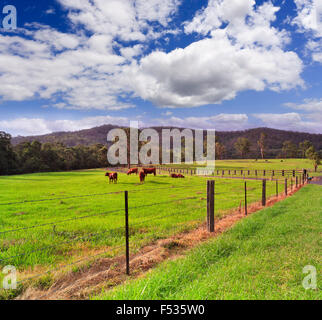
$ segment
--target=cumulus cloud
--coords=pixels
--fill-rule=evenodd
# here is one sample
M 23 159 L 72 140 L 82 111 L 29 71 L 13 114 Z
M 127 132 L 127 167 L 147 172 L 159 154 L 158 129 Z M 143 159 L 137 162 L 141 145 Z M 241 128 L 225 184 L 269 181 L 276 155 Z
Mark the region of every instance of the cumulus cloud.
M 272 128 L 287 130 L 304 132 L 321 133 L 321 122 L 317 119 L 313 119 L 309 116 L 301 115 L 298 113 L 271 114 L 268 113 L 254 114 L 253 116 L 258 119 L 262 121 L 265 126 Z
M 0 34 L 0 100 L 50 99 L 52 107 L 78 109 L 116 110 L 134 107 L 130 100 L 134 96 L 148 100 L 161 107 L 195 107 L 207 104 L 216 104 L 235 98 L 238 93 L 248 90 L 262 91 L 266 89 L 277 91 L 286 90 L 303 85 L 301 74 L 303 67 L 302 62 L 295 52 L 285 50 L 285 46 L 291 40 L 288 33 L 273 26 L 278 8 L 268 1 L 257 7 L 254 0 L 209 0 L 208 6 L 196 13 L 194 18 L 184 24 L 184 33 L 198 36 L 200 40 L 194 42 L 184 48 L 179 48 L 167 53 L 159 51 L 147 52 L 150 42 L 168 33 L 177 34 L 178 30 L 173 28 L 171 22 L 182 1 L 178 0 L 108 0 L 58 0 L 67 11 L 67 16 L 75 33 L 63 33 L 46 26 L 34 24 L 28 26 L 19 33 L 8 36 Z M 315 59 L 322 59 L 317 50 Z
M 306 99 L 302 102 L 304 103 L 295 104 L 297 103 L 287 103 L 284 105 L 290 108 L 312 112 L 322 112 L 322 99 Z
M 142 44 L 133 45 L 119 44 L 118 39 L 125 41 L 135 40 L 143 42 L 161 35 L 157 26 L 166 27 L 175 13 L 180 2 L 179 0 L 155 0 L 147 2 L 140 0 L 109 1 L 97 0 L 58 0 L 68 12 L 68 18 L 72 25 L 74 33 L 63 33 L 49 27 L 35 23 L 26 25 L 24 29 L 20 29 L 12 35 L 0 34 L 0 80 L 2 84 L 0 88 L 0 101 L 23 101 L 29 99 L 50 99 L 52 106 L 74 109 L 89 109 L 116 110 L 133 107 L 126 97 L 130 91 L 121 80 L 124 67 L 132 59 L 141 54 L 143 48 Z M 119 49 L 120 53 L 115 48 Z
M 321 126 L 322 120 L 322 99 L 306 99 L 301 103 L 286 103 L 285 106 L 293 109 L 298 110 L 305 112 L 302 116 L 309 120 L 314 122 L 314 124 L 318 122 L 317 126 L 321 128 L 318 131 L 321 133 L 322 131 L 322 124 Z
M 308 39 L 306 47 L 308 51 L 312 56 L 312 60 L 317 62 L 322 63 L 322 2 L 319 0 L 295 0 L 297 8 L 297 15 L 292 22 L 292 24 L 298 26 L 298 32 L 306 33 Z
M 118 37 L 126 41 L 143 41 L 149 38 L 156 38 L 158 34 L 155 29 L 151 26 L 150 22 L 157 22 L 165 28 L 171 20 L 171 18 L 176 11 L 181 1 L 177 0 L 152 0 L 148 1 L 144 0 L 108 0 L 110 1 L 102 0 L 58 0 L 62 5 L 69 10 L 69 19 L 76 25 L 82 25 L 88 30 L 94 33 L 103 33 L 114 37 Z
M 297 15 L 294 19 L 292 23 L 298 26 L 300 32 L 305 32 L 310 31 L 316 36 L 322 37 L 322 4 L 320 0 L 294 0 L 297 7 Z
M 0 120 L 0 127 L 4 130 L 11 132 L 15 135 L 38 135 L 47 134 L 52 132 L 67 131 L 75 131 L 85 129 L 89 129 L 98 126 L 108 124 L 113 124 L 123 126 L 129 126 L 129 120 L 125 117 L 101 116 L 96 117 L 88 117 L 83 119 L 75 120 L 48 120 L 41 118 L 20 118 L 9 120 Z
M 284 45 L 290 41 L 287 32 L 278 30 L 271 26 L 278 9 L 269 2 L 255 9 L 255 1 L 251 0 L 244 1 L 212 0 L 204 10 L 200 11 L 190 23 L 185 24 L 185 33 L 199 33 L 207 38 L 195 42 L 182 49 L 177 49 L 168 53 L 157 51 L 141 59 L 139 63 L 134 62 L 128 70 L 128 79 L 137 95 L 161 107 L 194 107 L 207 104 L 215 104 L 232 99 L 241 91 L 250 90 L 262 91 L 268 89 L 277 91 L 285 90 L 304 85 L 300 75 L 303 68 L 302 62 L 295 52 L 284 51 Z M 223 23 L 229 24 L 224 28 Z

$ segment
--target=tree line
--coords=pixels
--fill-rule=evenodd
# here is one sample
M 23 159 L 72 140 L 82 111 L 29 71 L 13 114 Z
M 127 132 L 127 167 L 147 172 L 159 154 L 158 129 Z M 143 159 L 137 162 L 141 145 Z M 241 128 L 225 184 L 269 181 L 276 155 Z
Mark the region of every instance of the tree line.
M 283 144 L 282 150 L 276 158 L 306 158 L 312 160 L 316 172 L 318 167 L 321 163 L 321 153 L 316 150 L 312 142 L 308 140 L 301 142 L 298 146 L 290 140 L 286 140 Z M 241 137 L 237 139 L 237 140 L 234 146 L 241 158 L 246 158 L 249 153 L 251 149 L 251 144 L 249 140 L 245 137 Z M 266 145 L 266 134 L 262 132 L 259 139 L 257 142 L 257 146 L 259 150 L 262 159 L 266 158 L 265 157 Z
M 96 144 L 89 146 L 80 145 L 73 147 L 67 147 L 61 143 L 45 143 L 43 144 L 37 141 L 28 142 L 24 142 L 12 147 L 11 136 L 4 132 L 0 132 L 0 175 L 27 173 L 38 172 L 46 172 L 57 171 L 74 170 L 95 168 L 107 166 L 107 147 L 101 144 Z
M 72 147 L 66 147 L 63 143 L 57 142 L 51 142 L 41 143 L 38 141 L 30 141 L 22 142 L 14 146 L 11 143 L 11 138 L 10 134 L 0 131 L 0 175 L 40 172 L 47 172 L 96 168 L 108 166 L 107 157 L 107 146 L 100 144 L 94 144 L 89 146 L 79 145 Z M 316 170 L 321 163 L 321 154 L 316 151 L 312 143 L 308 140 L 303 141 L 297 145 L 288 140 L 283 143 L 283 147 L 278 158 L 309 158 Z M 244 137 L 239 137 L 234 144 L 236 151 L 242 159 L 246 159 L 251 150 L 252 146 L 250 141 Z M 261 133 L 257 142 L 258 156 L 264 159 L 267 151 L 266 134 Z M 225 159 L 226 148 L 216 136 L 216 159 Z M 182 141 L 182 158 L 184 161 L 184 141 Z M 204 146 L 205 151 L 207 146 Z

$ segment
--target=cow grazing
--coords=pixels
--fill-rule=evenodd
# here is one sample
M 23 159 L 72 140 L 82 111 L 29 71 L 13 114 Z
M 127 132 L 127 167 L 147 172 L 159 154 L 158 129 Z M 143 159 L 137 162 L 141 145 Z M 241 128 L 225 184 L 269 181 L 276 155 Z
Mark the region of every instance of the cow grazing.
M 138 168 L 131 168 L 133 169 L 129 169 L 127 173 L 127 175 L 130 175 L 136 173 L 134 174 L 138 174 Z
M 118 174 L 116 173 L 110 173 L 108 172 L 104 175 L 109 177 L 109 183 L 117 183 L 118 179 Z
M 171 177 L 174 178 L 186 178 L 181 174 L 171 174 Z
M 141 170 L 139 174 L 140 182 L 140 183 L 144 183 L 145 181 L 146 174 L 145 174 L 143 170 L 142 171 Z
M 155 174 L 153 175 L 156 176 L 156 168 L 143 168 L 143 171 L 145 175 L 151 174 Z

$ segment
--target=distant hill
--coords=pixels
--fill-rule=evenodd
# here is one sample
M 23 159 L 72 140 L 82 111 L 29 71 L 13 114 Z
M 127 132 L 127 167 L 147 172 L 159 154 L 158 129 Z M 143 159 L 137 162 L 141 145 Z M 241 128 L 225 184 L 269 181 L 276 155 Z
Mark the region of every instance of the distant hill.
M 266 145 L 267 145 L 265 154 L 267 158 L 276 158 L 282 150 L 283 144 L 285 141 L 290 140 L 298 146 L 300 142 L 307 140 L 311 141 L 315 147 L 317 151 L 322 151 L 322 134 L 313 134 L 300 132 L 286 131 L 274 129 L 266 128 L 257 128 L 243 131 L 223 132 L 217 132 L 217 137 L 219 138 L 220 142 L 224 144 L 227 150 L 228 157 L 230 158 L 231 156 L 236 157 L 236 152 L 234 149 L 234 145 L 236 141 L 239 137 L 246 137 L 251 143 L 251 151 L 249 156 L 252 158 L 260 157 L 259 150 L 257 146 L 257 142 L 262 132 L 266 133 Z
M 313 134 L 300 132 L 286 131 L 267 128 L 258 128 L 241 131 L 223 132 L 216 132 L 220 142 L 225 145 L 226 151 L 226 158 L 232 158 L 237 156 L 234 146 L 236 140 L 240 137 L 246 137 L 251 143 L 251 151 L 248 157 L 253 158 L 259 157 L 259 151 L 257 147 L 257 142 L 261 133 L 266 133 L 266 142 L 267 146 L 266 155 L 267 158 L 275 158 L 280 154 L 284 141 L 289 140 L 296 144 L 298 146 L 301 141 L 308 140 L 312 142 L 317 150 L 322 150 L 322 134 Z M 21 137 L 23 136 L 14 137 L 12 140 L 13 146 L 23 142 L 36 140 L 42 143 L 50 142 L 52 143 L 59 142 L 69 147 L 80 145 L 107 144 L 106 141 L 107 133 L 112 129 L 121 127 L 113 125 L 103 125 L 103 126 L 72 132 L 58 132 L 39 136 Z M 165 127 L 154 127 L 159 133 Z
M 58 142 L 62 143 L 68 147 L 72 147 L 78 145 L 87 145 L 85 146 L 96 144 L 106 144 L 107 133 L 111 130 L 119 127 L 114 125 L 102 125 L 104 126 L 94 127 L 94 128 L 77 131 L 69 132 L 57 132 L 49 134 L 36 136 L 26 136 L 28 137 L 20 136 L 12 138 L 12 144 L 16 145 L 23 142 L 32 141 L 36 140 L 42 143 L 53 143 Z

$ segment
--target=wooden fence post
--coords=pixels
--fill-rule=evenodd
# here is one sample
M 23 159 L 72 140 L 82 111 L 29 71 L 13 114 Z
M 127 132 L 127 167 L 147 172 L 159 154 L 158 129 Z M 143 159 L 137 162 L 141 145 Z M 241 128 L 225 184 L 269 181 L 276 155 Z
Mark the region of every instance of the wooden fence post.
M 298 176 L 296 176 L 296 189 L 298 186 Z
M 288 189 L 287 191 L 288 186 L 288 182 L 286 177 L 285 182 L 285 195 L 289 194 L 288 193 Z
M 276 197 L 278 197 L 278 186 L 279 188 L 278 184 L 278 180 L 276 180 Z
M 128 191 L 125 191 L 125 229 L 126 247 L 126 274 L 129 275 L 130 275 L 130 265 L 129 260 L 130 262 L 129 251 L 129 231 L 128 214 Z
M 207 181 L 207 228 L 208 232 L 214 232 L 215 230 L 214 212 L 215 204 L 215 182 L 214 180 L 211 180 Z
M 246 217 L 248 213 L 247 206 L 247 183 L 245 180 L 245 215 Z
M 266 179 L 263 179 L 262 182 L 262 206 L 266 206 Z

